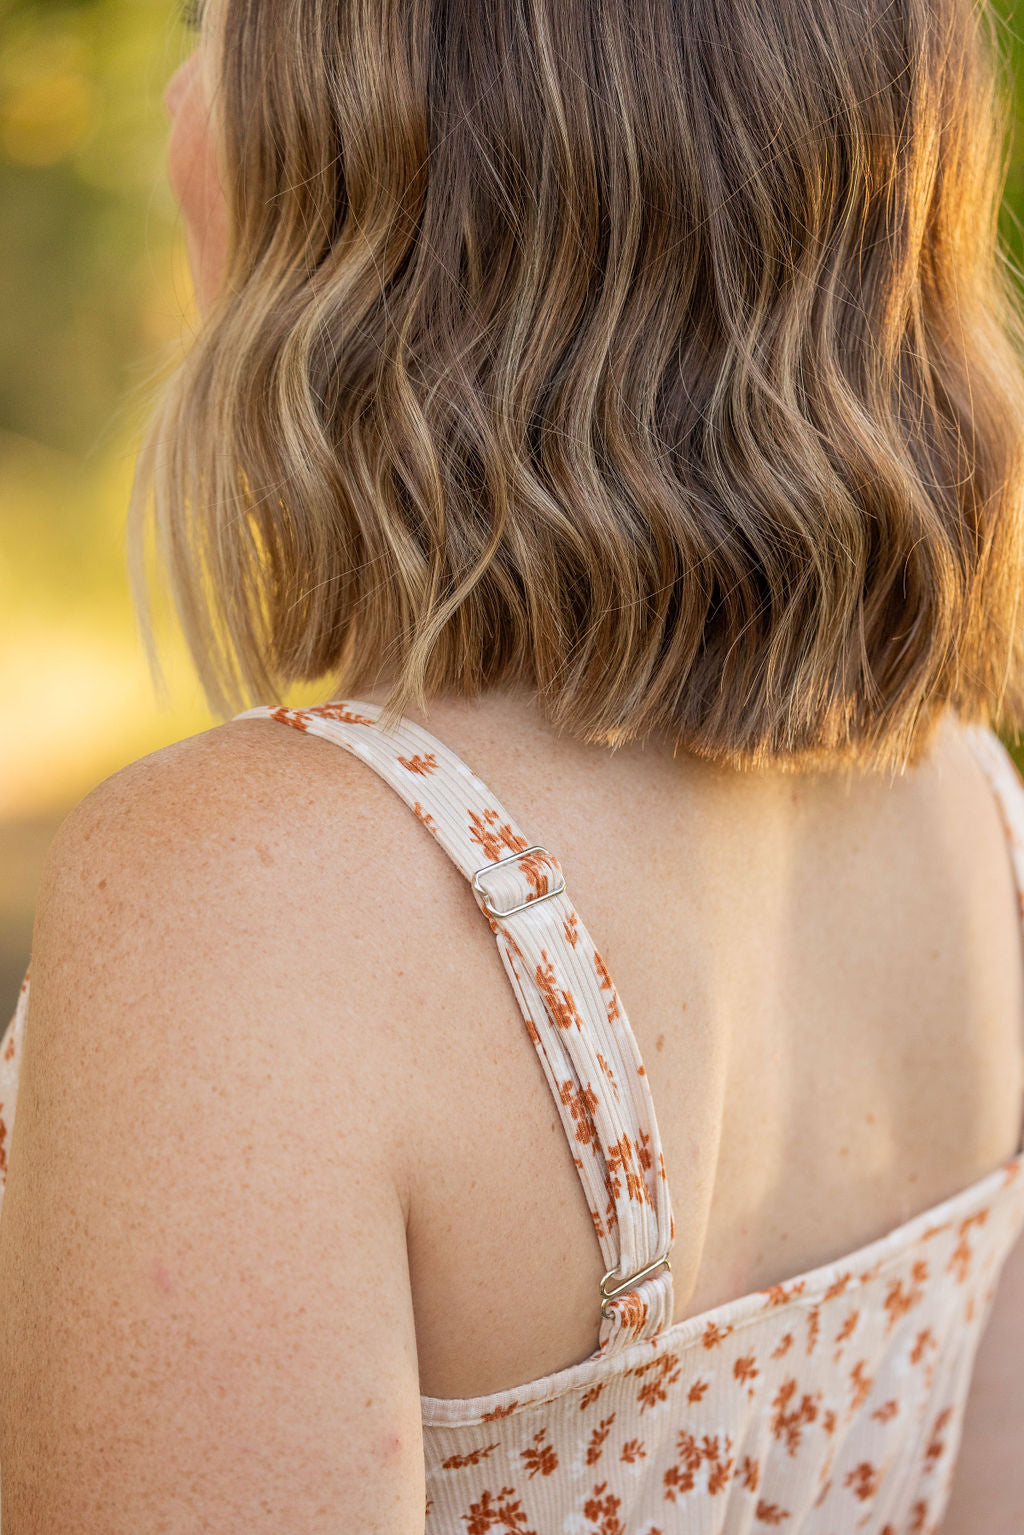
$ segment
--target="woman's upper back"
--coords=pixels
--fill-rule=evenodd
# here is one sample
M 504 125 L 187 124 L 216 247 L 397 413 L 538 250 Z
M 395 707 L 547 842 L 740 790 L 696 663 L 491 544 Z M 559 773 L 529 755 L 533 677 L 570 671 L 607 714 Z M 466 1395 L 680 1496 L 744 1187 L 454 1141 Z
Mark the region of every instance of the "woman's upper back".
M 423 723 L 477 772 L 525 832 L 557 855 L 583 922 L 603 955 L 640 1047 L 657 1114 L 674 1214 L 672 1337 L 644 1363 L 642 1342 L 608 1374 L 636 1400 L 617 1412 L 619 1437 L 679 1385 L 679 1349 L 708 1349 L 702 1318 L 715 1308 L 722 1338 L 757 1319 L 760 1344 L 773 1329 L 771 1360 L 783 1361 L 795 1345 L 786 1305 L 803 1304 L 800 1372 L 749 1351 L 684 1381 L 705 1427 L 706 1452 L 678 1446 L 658 1499 L 746 1478 L 745 1497 L 771 1469 L 762 1456 L 731 1456 L 738 1408 L 715 1394 L 724 1383 L 788 1457 L 812 1420 L 830 1437 L 842 1420 L 812 1388 L 837 1371 L 864 1430 L 874 1363 L 890 1351 L 889 1326 L 920 1305 L 913 1348 L 887 1358 L 882 1390 L 917 1351 L 923 1411 L 966 1384 L 936 1380 L 927 1340 L 948 1334 L 963 1353 L 1022 1213 L 1001 1169 L 1017 1151 L 1021 1113 L 1022 1020 L 1019 910 L 998 807 L 964 734 L 949 729 L 925 769 L 894 784 L 725 775 L 651 748 L 612 755 L 556 740 L 523 700 L 493 697 L 434 706 Z M 602 1257 L 569 1142 L 487 927 L 462 878 L 387 786 L 328 744 L 257 720 L 228 727 L 251 773 L 280 809 L 298 861 L 288 882 L 273 870 L 277 848 L 255 844 L 279 918 L 272 927 L 253 903 L 254 936 L 319 1014 L 314 1043 L 325 1088 L 352 1062 L 331 1048 L 343 1012 L 358 1011 L 365 1077 L 387 1101 L 396 1179 L 403 1188 L 426 1438 L 435 1516 L 454 1517 L 457 1473 L 507 1481 L 509 1444 L 531 1428 L 514 1464 L 558 1501 L 556 1419 L 534 1422 L 540 1409 L 597 1411 L 585 1465 L 596 1468 L 592 1519 L 601 1514 L 601 1446 L 617 1414 L 589 1363 L 596 1343 Z M 781 1283 L 864 1248 L 952 1195 L 951 1218 L 919 1221 L 913 1237 L 864 1253 L 861 1272 L 830 1275 L 827 1295 Z M 614 1474 L 667 1450 L 650 1420 L 616 1446 Z M 967 1297 L 957 1294 L 964 1228 L 979 1227 L 996 1204 Z M 856 1333 L 855 1305 L 827 1340 L 845 1286 L 883 1286 Z M 320 1104 L 303 1109 L 303 1134 L 327 1161 L 336 1129 Z M 283 951 L 298 908 L 318 918 L 301 955 Z M 329 955 L 343 923 L 365 939 L 344 945 L 350 969 L 333 974 Z M 921 1241 L 948 1276 L 933 1293 L 921 1286 Z M 845 1496 L 874 1498 L 878 1455 L 848 1485 Z M 837 1449 L 823 1440 L 813 1469 L 821 1492 Z M 494 1485 L 465 1509 L 484 1531 Z M 346 866 L 359 868 L 358 890 L 339 886 L 343 834 Z M 483 1427 L 508 1416 L 507 1434 L 469 1445 Z M 882 1424 L 897 1411 L 893 1394 L 870 1413 Z M 204 749 L 203 739 L 182 746 L 201 769 Z M 784 1504 L 757 1498 L 768 1523 Z M 851 1335 L 859 1359 L 841 1357 Z
M 1024 1092 L 1024 997 L 1018 905 L 998 806 L 973 752 L 956 728 L 945 729 L 928 768 L 889 783 L 768 774 L 740 779 L 651 748 L 613 753 L 556 739 L 524 700 L 490 697 L 435 706 L 421 722 L 475 770 L 531 839 L 556 853 L 575 906 L 606 962 L 639 1044 L 657 1113 L 676 1228 L 672 1262 L 676 1321 L 830 1261 L 873 1240 L 1007 1161 L 1019 1144 Z M 383 886 L 397 870 L 413 897 L 390 908 L 380 970 L 402 958 L 393 987 L 415 1000 L 416 1070 L 400 1079 L 409 1117 L 410 1253 L 422 1390 L 432 1397 L 470 1397 L 521 1383 L 586 1358 L 596 1344 L 595 1283 L 602 1270 L 593 1221 L 532 1042 L 475 901 L 389 789 L 379 786 Z
M 656 1531 L 683 1503 L 695 1530 L 724 1531 L 738 1518 L 804 1529 L 934 1530 L 948 1496 L 973 1355 L 1003 1261 L 1020 1232 L 1022 1082 L 1021 909 L 993 772 L 1019 830 L 1024 830 L 1024 795 L 996 741 L 946 729 L 926 768 L 896 786 L 764 775 L 745 784 L 653 751 L 633 762 L 558 744 L 514 700 L 489 699 L 484 707 L 446 706 L 426 721 L 433 737 L 386 744 L 372 760 L 437 836 L 440 822 L 481 824 L 477 803 L 445 747 L 482 773 L 500 847 L 481 835 L 478 864 L 534 842 L 556 853 L 591 941 L 601 989 L 586 1006 L 576 972 L 560 968 L 560 906 L 518 946 L 514 921 L 493 926 L 519 990 L 550 947 L 554 964 L 539 1011 L 510 997 L 474 902 L 421 903 L 412 850 L 389 850 L 403 868 L 401 887 L 426 924 L 393 915 L 391 944 L 415 979 L 416 1017 L 429 1020 L 429 1067 L 411 1075 L 408 1239 L 423 1409 L 429 1529 L 512 1527 Z M 553 1065 L 561 1032 L 581 1023 L 590 1033 L 628 1009 L 656 1110 L 672 1207 L 672 1315 L 609 1359 L 595 1337 L 607 1210 L 583 1190 L 594 1136 L 581 1097 L 617 1099 L 628 1061 L 574 1083 Z M 356 702 L 335 721 L 275 710 L 281 720 L 361 751 L 374 726 Z M 643 1110 L 616 1126 L 644 1142 Z M 481 953 L 462 919 L 468 911 L 484 940 Z M 584 971 L 590 950 L 565 934 Z

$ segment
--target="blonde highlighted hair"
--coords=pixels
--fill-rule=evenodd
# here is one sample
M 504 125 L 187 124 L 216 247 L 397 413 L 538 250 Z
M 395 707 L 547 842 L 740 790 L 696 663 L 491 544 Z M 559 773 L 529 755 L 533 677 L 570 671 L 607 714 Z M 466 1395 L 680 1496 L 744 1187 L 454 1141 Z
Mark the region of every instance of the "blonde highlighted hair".
M 144 548 L 150 526 L 207 699 L 218 715 L 325 679 L 324 700 L 390 685 L 385 721 L 439 693 L 531 686 L 557 729 L 609 746 L 662 733 L 684 750 L 739 768 L 770 760 L 799 769 L 842 758 L 889 770 L 917 762 L 946 706 L 1014 732 L 1024 726 L 1024 665 L 1018 609 L 1024 577 L 1024 327 L 1016 276 L 997 234 L 1011 100 L 992 14 L 970 0 L 341 0 L 215 0 L 206 21 L 218 136 L 229 200 L 230 247 L 223 291 L 159 404 L 140 456 L 129 529 L 137 600 L 153 655 Z

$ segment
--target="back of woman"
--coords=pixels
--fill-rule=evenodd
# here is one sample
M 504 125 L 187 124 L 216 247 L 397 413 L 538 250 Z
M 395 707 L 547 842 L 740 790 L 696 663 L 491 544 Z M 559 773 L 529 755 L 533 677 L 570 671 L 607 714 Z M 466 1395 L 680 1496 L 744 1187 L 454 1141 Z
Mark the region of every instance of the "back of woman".
M 951 720 L 926 765 L 894 783 L 814 775 L 800 784 L 769 771 L 737 777 L 649 750 L 616 754 L 554 740 L 530 701 L 497 694 L 477 704 L 436 707 L 423 723 L 482 776 L 532 839 L 557 852 L 576 909 L 598 946 L 631 1023 L 650 1082 L 674 1209 L 673 1320 L 684 1319 L 841 1258 L 1009 1161 L 1024 1130 L 1024 989 L 1020 915 L 998 807 L 983 769 Z M 421 1387 L 431 1397 L 470 1397 L 513 1387 L 585 1358 L 593 1346 L 596 1245 L 587 1204 L 491 935 L 458 879 L 425 863 L 422 829 L 380 789 L 388 855 L 362 899 L 387 898 L 396 868 L 434 875 L 428 901 L 388 908 L 381 952 L 408 957 L 394 994 L 399 1017 L 427 1016 L 430 1044 L 407 1083 L 415 1196 L 409 1230 Z M 417 1048 L 403 1030 L 402 1059 Z
M 785 1529 L 819 1535 L 1010 1531 L 1024 1501 L 1017 1456 L 1024 1204 L 1024 785 L 995 732 L 1024 728 L 1021 318 L 994 244 L 1004 104 L 985 18 L 964 0 L 691 7 L 549 0 L 471 7 L 402 0 L 374 7 L 213 0 L 198 51 L 171 87 L 171 175 L 185 211 L 204 324 L 161 405 L 141 454 L 132 530 L 141 601 L 148 508 L 201 679 L 224 724 L 122 770 L 76 807 L 50 850 L 23 998 L 0 1059 L 0 1454 L 5 1535 L 185 1529 L 628 1535 Z M 291 684 L 325 679 L 322 704 L 288 706 Z

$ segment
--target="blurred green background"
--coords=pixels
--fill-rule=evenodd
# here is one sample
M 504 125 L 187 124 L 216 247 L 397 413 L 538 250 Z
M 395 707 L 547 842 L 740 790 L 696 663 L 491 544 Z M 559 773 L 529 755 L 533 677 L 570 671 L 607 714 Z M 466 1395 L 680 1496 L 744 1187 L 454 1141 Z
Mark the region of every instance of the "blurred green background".
M 170 700 L 164 708 L 155 699 L 143 658 L 127 587 L 122 533 L 134 451 L 152 383 L 184 348 L 195 322 L 182 233 L 163 168 L 166 126 L 161 97 L 167 80 L 193 43 L 172 0 L 0 0 L 0 561 L 0 1033 L 9 1016 L 28 960 L 38 877 L 46 849 L 63 815 L 94 785 L 127 762 L 213 724 L 167 614 L 161 628 Z M 1017 127 L 1002 226 L 1014 263 L 1021 264 L 1020 218 L 1024 213 L 1024 138 Z M 1024 53 L 1016 39 L 1013 6 L 999 0 L 1006 54 L 1019 88 L 1017 117 L 1024 115 Z
M 161 710 L 149 684 L 127 588 L 123 528 L 134 449 L 152 382 L 184 347 L 195 318 L 181 232 L 163 166 L 166 127 L 162 89 L 192 43 L 171 0 L 0 0 L 0 538 L 0 1030 L 10 1014 L 28 958 L 38 876 L 46 848 L 63 814 L 94 785 L 126 762 L 212 724 L 170 624 L 165 624 L 170 702 Z

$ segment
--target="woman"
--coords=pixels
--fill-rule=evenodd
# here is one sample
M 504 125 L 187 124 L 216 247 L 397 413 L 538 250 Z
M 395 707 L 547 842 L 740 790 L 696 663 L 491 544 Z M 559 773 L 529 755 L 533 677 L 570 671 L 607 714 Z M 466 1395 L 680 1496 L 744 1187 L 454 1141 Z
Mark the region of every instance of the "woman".
M 1024 1191 L 1024 788 L 991 726 L 1024 726 L 1020 319 L 995 247 L 1005 121 L 991 27 L 967 0 L 714 0 L 698 6 L 663 1 L 213 0 L 196 51 L 169 88 L 171 177 L 183 207 L 204 324 L 142 450 L 133 523 L 140 596 L 147 508 L 211 705 L 230 720 L 115 773 L 69 815 L 50 850 L 23 999 L 3 1051 L 0 1114 L 7 1180 L 0 1237 L 0 1454 L 5 1535 L 158 1531 L 649 1535 L 760 1530 L 897 1535 L 1017 1529 L 1024 1491 L 1020 1457 Z M 328 678 L 322 707 L 279 705 L 290 682 Z

